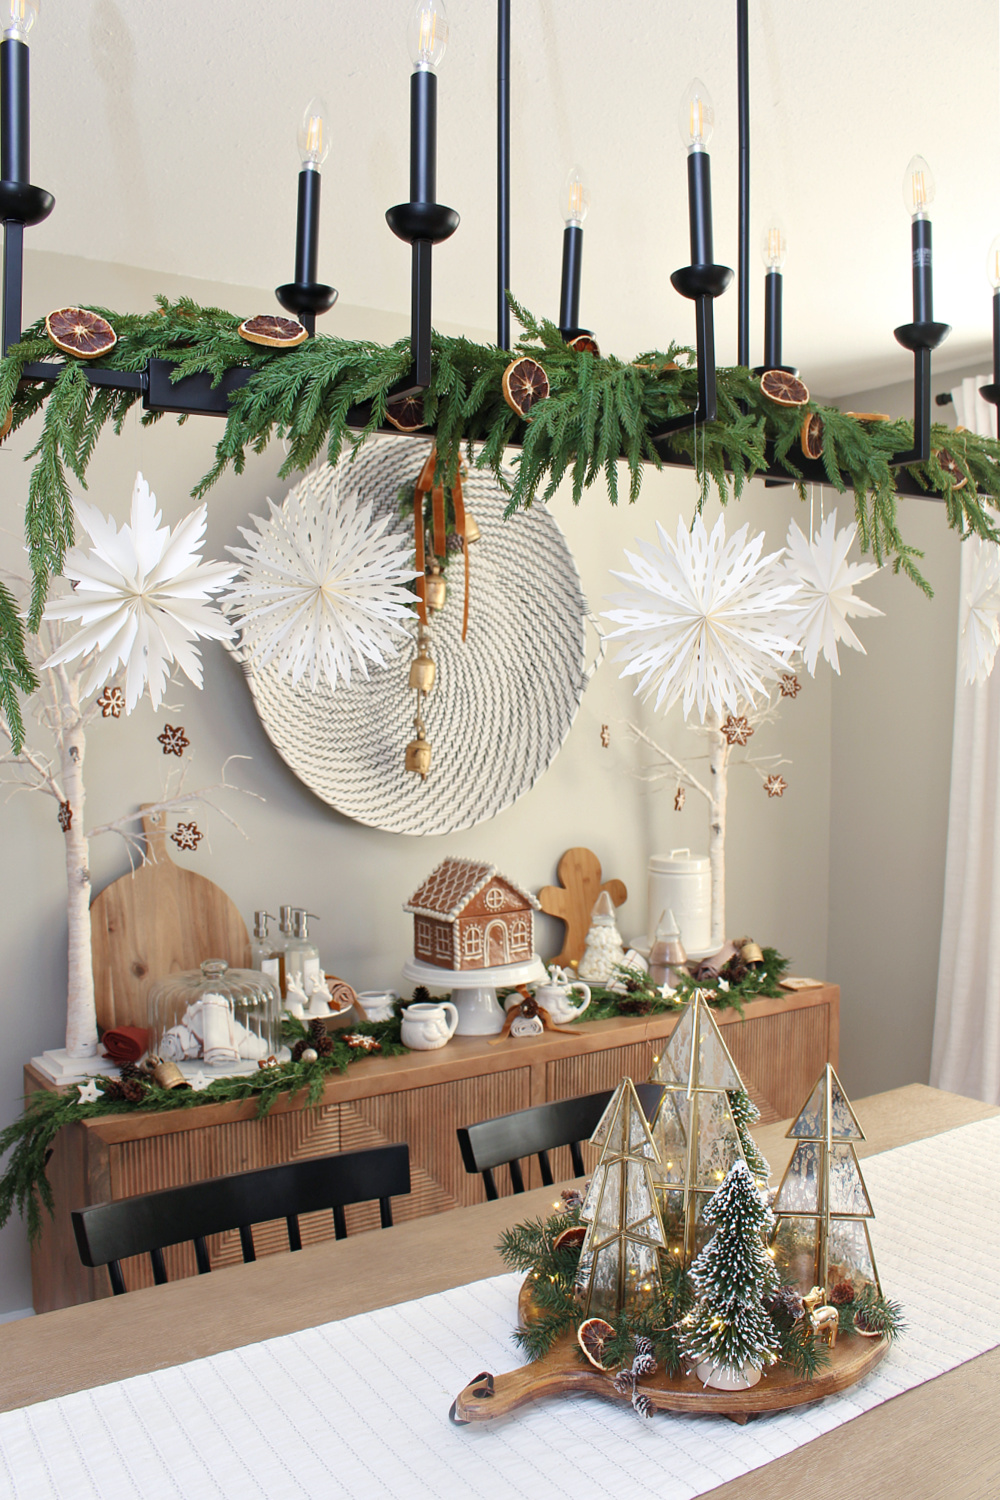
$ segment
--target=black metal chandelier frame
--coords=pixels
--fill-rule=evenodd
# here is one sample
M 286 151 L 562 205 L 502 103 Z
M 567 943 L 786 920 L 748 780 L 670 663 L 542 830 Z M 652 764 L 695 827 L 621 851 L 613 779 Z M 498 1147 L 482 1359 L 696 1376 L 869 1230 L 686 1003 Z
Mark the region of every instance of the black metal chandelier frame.
M 411 246 L 411 372 L 396 394 L 423 391 L 432 379 L 432 249 L 458 228 L 459 214 L 436 202 L 436 77 L 432 69 L 416 69 L 411 78 L 410 201 L 387 210 L 388 227 Z M 7 34 L 0 44 L 0 218 L 4 225 L 2 280 L 2 354 L 22 337 L 23 230 L 47 218 L 55 204 L 51 194 L 29 182 L 29 48 L 25 38 Z M 692 468 L 693 460 L 670 447 L 671 433 L 717 419 L 714 302 L 730 283 L 733 271 L 713 262 L 708 152 L 699 149 L 688 154 L 691 263 L 670 276 L 676 291 L 694 303 L 697 382 L 697 405 L 664 425 L 653 439 L 660 460 L 670 467 Z M 893 456 L 898 494 L 935 500 L 943 497 L 924 488 L 905 466 L 927 461 L 931 450 L 931 355 L 951 329 L 933 319 L 931 283 L 931 225 L 924 216 L 912 224 L 914 321 L 895 329 L 896 340 L 914 355 L 914 446 Z M 172 381 L 173 364 L 152 358 L 141 372 L 126 372 L 89 366 L 84 371 L 91 386 L 141 392 L 143 410 L 156 413 L 227 416 L 232 397 L 255 373 L 246 366 L 231 367 L 216 386 L 206 373 Z M 510 84 L 511 0 L 497 0 L 497 347 L 511 348 L 509 294 L 511 283 Z M 739 366 L 750 368 L 750 127 L 749 0 L 737 0 L 738 191 L 737 338 Z M 277 300 L 314 334 L 316 316 L 332 307 L 338 292 L 317 280 L 320 174 L 304 168 L 299 177 L 295 280 L 276 289 Z M 569 227 L 565 236 L 560 325 L 567 340 L 583 331 L 577 328 L 582 234 Z M 777 358 L 759 369 L 781 368 L 780 273 L 769 276 L 766 352 Z M 1000 290 L 994 298 L 994 383 L 981 392 L 1000 409 Z M 26 364 L 24 380 L 53 383 L 65 366 L 56 360 Z M 798 459 L 803 483 L 830 483 L 821 460 Z M 360 429 L 368 423 L 371 407 L 359 405 L 348 413 L 348 425 Z M 789 484 L 788 472 L 773 464 L 760 473 L 767 483 Z

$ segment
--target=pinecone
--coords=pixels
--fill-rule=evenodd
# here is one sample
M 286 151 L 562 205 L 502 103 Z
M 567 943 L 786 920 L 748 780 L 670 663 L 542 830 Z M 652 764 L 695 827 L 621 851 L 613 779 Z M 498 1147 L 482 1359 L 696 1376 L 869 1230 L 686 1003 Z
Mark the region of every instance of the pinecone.
M 138 1077 L 129 1077 L 121 1085 L 124 1099 L 128 1102 L 134 1104 L 138 1103 L 146 1096 L 146 1086 Z
M 641 1016 L 651 1013 L 652 1008 L 652 1002 L 645 998 L 637 998 L 621 1002 L 619 1006 L 619 1014 Z
M 652 1418 L 654 1411 L 653 1403 L 647 1395 L 637 1387 L 632 1394 L 632 1405 L 634 1409 L 638 1414 L 647 1419 Z
M 651 1352 L 647 1353 L 637 1353 L 633 1361 L 632 1368 L 633 1375 L 637 1378 L 654 1374 L 658 1368 L 656 1360 Z
M 301 1060 L 303 1052 L 308 1048 L 313 1047 L 312 1037 L 298 1040 L 293 1046 L 291 1050 L 292 1060 L 297 1063 Z M 317 1052 L 319 1048 L 314 1048 Z
M 333 1039 L 324 1032 L 320 1036 L 316 1037 L 313 1044 L 320 1058 L 331 1055 L 335 1047 Z
M 412 999 L 414 1003 L 427 1003 L 431 1000 L 429 989 L 425 986 L 419 985 L 414 988 Z
M 637 1333 L 634 1337 L 634 1343 L 635 1351 L 637 1356 L 643 1356 L 652 1355 L 654 1351 L 653 1341 L 647 1336 Z
M 769 1314 L 785 1318 L 792 1324 L 803 1316 L 804 1308 L 801 1296 L 794 1288 L 787 1286 L 780 1286 L 768 1297 L 764 1298 L 764 1307 Z
M 120 1065 L 119 1072 L 119 1076 L 122 1081 L 133 1079 L 143 1079 L 145 1075 L 142 1069 L 135 1062 L 127 1061 Z
M 838 1307 L 855 1301 L 855 1288 L 850 1281 L 844 1280 L 834 1286 L 830 1294 L 830 1300 L 833 1305 Z
M 309 1029 L 312 1045 L 316 1046 L 319 1041 L 326 1036 L 326 1030 L 321 1020 L 317 1018 L 310 1020 Z
M 633 994 L 641 991 L 643 987 L 643 981 L 636 977 L 629 977 L 624 980 L 624 988 L 628 993 Z
M 632 1370 L 622 1369 L 615 1375 L 613 1383 L 616 1391 L 622 1395 L 634 1395 L 636 1377 Z
M 125 1097 L 123 1084 L 119 1079 L 109 1078 L 105 1081 L 103 1088 L 103 1095 L 104 1099 L 110 1102 L 117 1102 L 123 1100 Z

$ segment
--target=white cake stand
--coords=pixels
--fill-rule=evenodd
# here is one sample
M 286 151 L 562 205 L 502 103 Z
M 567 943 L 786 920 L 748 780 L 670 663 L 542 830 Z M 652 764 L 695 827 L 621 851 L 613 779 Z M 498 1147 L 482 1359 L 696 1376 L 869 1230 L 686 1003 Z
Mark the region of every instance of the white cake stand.
M 427 964 L 412 958 L 403 965 L 402 974 L 405 979 L 429 988 L 450 989 L 459 1016 L 456 1035 L 493 1035 L 502 1031 L 505 1015 L 497 1000 L 496 988 L 547 980 L 547 973 L 541 960 L 535 956 L 530 960 L 508 965 L 457 971 Z

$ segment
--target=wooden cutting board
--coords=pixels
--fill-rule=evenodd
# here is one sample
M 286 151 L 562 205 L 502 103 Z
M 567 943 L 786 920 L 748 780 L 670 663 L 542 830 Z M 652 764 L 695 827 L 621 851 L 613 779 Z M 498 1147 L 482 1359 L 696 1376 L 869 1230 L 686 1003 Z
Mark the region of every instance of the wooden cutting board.
M 150 984 L 174 972 L 197 968 L 204 959 L 221 958 L 237 968 L 250 965 L 249 937 L 244 921 L 232 900 L 212 880 L 176 865 L 167 852 L 165 814 L 147 814 L 143 808 L 143 824 L 148 856 L 145 864 L 106 887 L 91 902 L 91 920 L 97 1020 L 102 1028 L 125 1025 L 147 1025 L 146 995 Z
M 627 889 L 623 882 L 616 879 L 602 881 L 602 869 L 597 856 L 587 848 L 576 847 L 564 852 L 556 870 L 561 885 L 544 887 L 537 893 L 541 908 L 546 914 L 557 917 L 566 924 L 562 949 L 552 962 L 562 966 L 579 961 L 583 954 L 593 908 L 600 891 L 607 891 L 616 908 L 627 900 Z

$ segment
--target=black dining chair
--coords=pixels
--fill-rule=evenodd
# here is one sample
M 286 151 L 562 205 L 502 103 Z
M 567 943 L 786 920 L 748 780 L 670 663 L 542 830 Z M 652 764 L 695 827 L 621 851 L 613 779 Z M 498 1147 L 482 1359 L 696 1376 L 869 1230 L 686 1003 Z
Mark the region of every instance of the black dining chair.
M 205 1237 L 238 1229 L 244 1262 L 256 1260 L 251 1224 L 286 1218 L 290 1251 L 302 1249 L 298 1215 L 332 1208 L 335 1238 L 346 1238 L 345 1206 L 379 1199 L 381 1228 L 392 1226 L 391 1197 L 410 1193 L 409 1146 L 402 1142 L 375 1148 L 352 1151 L 202 1181 L 175 1188 L 94 1205 L 71 1212 L 80 1258 L 87 1268 L 107 1265 L 114 1295 L 127 1292 L 121 1266 L 123 1258 L 149 1253 L 156 1285 L 168 1280 L 162 1252 L 165 1247 L 189 1240 L 193 1241 L 199 1275 L 212 1271 Z
M 464 1166 L 469 1174 L 482 1174 L 488 1201 L 499 1197 L 493 1173 L 495 1168 L 507 1164 L 514 1194 L 525 1192 L 520 1159 L 537 1154 L 544 1186 L 551 1186 L 554 1181 L 548 1157 L 549 1150 L 569 1145 L 575 1176 L 583 1176 L 585 1169 L 580 1144 L 592 1135 L 613 1094 L 612 1089 L 588 1095 L 540 1105 L 458 1129 L 457 1133 Z M 647 1119 L 654 1117 L 663 1093 L 663 1087 L 658 1084 L 641 1083 L 635 1087 Z

